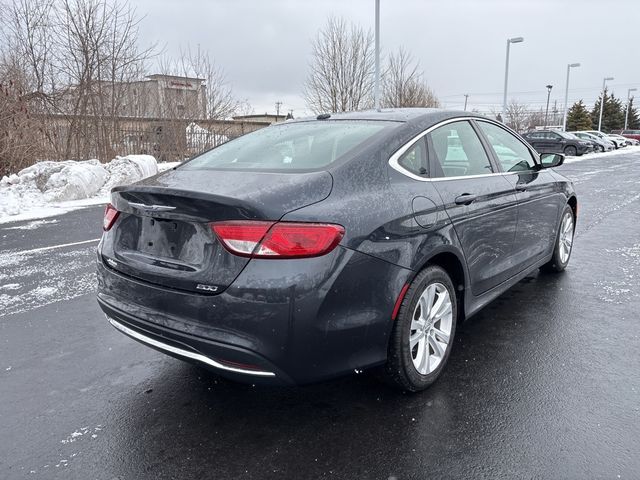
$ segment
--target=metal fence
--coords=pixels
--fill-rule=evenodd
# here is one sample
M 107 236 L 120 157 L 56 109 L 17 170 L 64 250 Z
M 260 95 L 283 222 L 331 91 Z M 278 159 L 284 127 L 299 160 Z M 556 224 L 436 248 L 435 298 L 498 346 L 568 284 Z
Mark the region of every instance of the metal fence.
M 38 127 L 32 137 L 32 141 L 37 143 L 38 160 L 48 159 L 53 160 L 98 158 L 102 161 L 109 161 L 117 155 L 140 154 L 149 154 L 155 156 L 158 161 L 184 160 L 242 135 L 268 126 L 269 122 L 254 122 L 223 120 L 196 120 L 122 117 L 109 118 L 56 116 L 43 116 L 38 119 Z

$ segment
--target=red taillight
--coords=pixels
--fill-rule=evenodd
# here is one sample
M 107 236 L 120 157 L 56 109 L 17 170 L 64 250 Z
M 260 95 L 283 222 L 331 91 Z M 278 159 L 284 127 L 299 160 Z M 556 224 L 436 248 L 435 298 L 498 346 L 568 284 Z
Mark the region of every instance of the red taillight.
M 298 258 L 313 257 L 323 255 L 334 249 L 344 235 L 344 229 L 341 225 L 308 223 L 247 221 L 229 221 L 210 224 L 213 230 L 227 250 L 237 255 L 246 256 L 254 258 Z
M 103 222 L 103 230 L 106 231 L 110 230 L 117 218 L 120 212 L 112 205 L 108 204 L 105 209 L 104 217 Z

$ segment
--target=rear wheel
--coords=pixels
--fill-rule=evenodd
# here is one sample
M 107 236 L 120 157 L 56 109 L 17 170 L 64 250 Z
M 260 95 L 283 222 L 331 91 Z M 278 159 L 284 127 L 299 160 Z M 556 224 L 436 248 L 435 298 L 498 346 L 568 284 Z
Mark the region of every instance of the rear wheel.
M 541 270 L 548 272 L 559 272 L 564 271 L 569 261 L 571 255 L 575 229 L 575 225 L 573 212 L 570 206 L 566 204 L 562 217 L 558 233 L 552 258 L 549 262 L 541 267 Z
M 572 146 L 566 146 L 564 150 L 565 155 L 570 156 L 575 156 L 577 155 L 577 151 L 576 147 Z
M 441 267 L 431 266 L 421 272 L 412 283 L 402 303 L 393 330 L 390 342 L 388 362 L 384 371 L 384 377 L 390 383 L 402 389 L 415 392 L 425 389 L 435 381 L 444 368 L 451 350 L 455 333 L 457 313 L 457 299 L 452 281 L 446 272 Z

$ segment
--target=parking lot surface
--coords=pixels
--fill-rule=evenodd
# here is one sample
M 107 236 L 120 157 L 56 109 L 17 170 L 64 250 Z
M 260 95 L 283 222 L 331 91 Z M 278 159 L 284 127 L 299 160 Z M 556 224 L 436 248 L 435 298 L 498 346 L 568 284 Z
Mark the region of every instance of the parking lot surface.
M 40 221 L 0 224 L 0 479 L 43 478 L 48 479 L 307 478 L 545 478 L 638 478 L 640 459 L 640 153 L 625 153 L 566 164 L 558 170 L 574 180 L 580 204 L 573 258 L 565 274 L 536 274 L 525 279 L 459 328 L 448 368 L 434 386 L 420 394 L 405 394 L 386 388 L 367 372 L 325 383 L 297 388 L 269 388 L 235 384 L 147 348 L 116 332 L 103 317 L 95 301 L 95 249 L 101 230 L 102 208 L 89 208 Z

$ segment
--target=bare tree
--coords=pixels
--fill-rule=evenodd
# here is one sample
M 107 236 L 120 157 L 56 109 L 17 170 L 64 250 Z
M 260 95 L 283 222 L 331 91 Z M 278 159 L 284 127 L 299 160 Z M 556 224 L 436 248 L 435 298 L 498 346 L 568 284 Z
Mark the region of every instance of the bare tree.
M 440 103 L 436 96 L 423 79 L 423 74 L 419 70 L 419 64 L 413 60 L 412 56 L 401 47 L 396 53 L 389 56 L 388 66 L 384 74 L 382 84 L 383 90 L 381 102 L 383 107 L 394 107 L 398 108 L 407 107 L 439 107 Z
M 107 0 L 63 0 L 57 11 L 57 35 L 54 42 L 57 67 L 64 84 L 72 86 L 65 91 L 65 99 L 60 106 L 60 110 L 71 117 L 71 125 L 65 146 L 65 156 L 70 157 L 85 157 L 94 155 L 100 158 L 111 158 L 118 140 L 116 117 L 129 89 L 124 84 L 141 77 L 145 63 L 152 55 L 153 47 L 141 50 L 137 47 L 139 18 L 133 9 L 127 5 Z M 87 122 L 87 115 L 92 118 L 94 122 Z
M 506 116 L 504 120 L 507 126 L 518 132 L 523 132 L 527 127 L 529 114 L 526 105 L 519 103 L 515 100 L 513 100 L 507 105 Z
M 312 60 L 303 93 L 308 106 L 314 113 L 352 111 L 370 107 L 372 103 L 374 64 L 373 34 L 340 18 L 330 17 L 324 28 L 320 30 L 312 44 Z
M 188 45 L 186 49 L 181 49 L 178 59 L 164 58 L 160 60 L 160 68 L 163 74 L 193 77 L 204 80 L 205 86 L 201 95 L 193 95 L 189 98 L 183 98 L 184 111 L 178 112 L 174 105 L 166 105 L 167 112 L 162 114 L 174 117 L 213 119 L 217 120 L 230 118 L 240 109 L 240 102 L 235 99 L 231 88 L 227 83 L 224 71 L 216 65 L 209 52 L 202 50 L 199 45 L 195 50 Z

